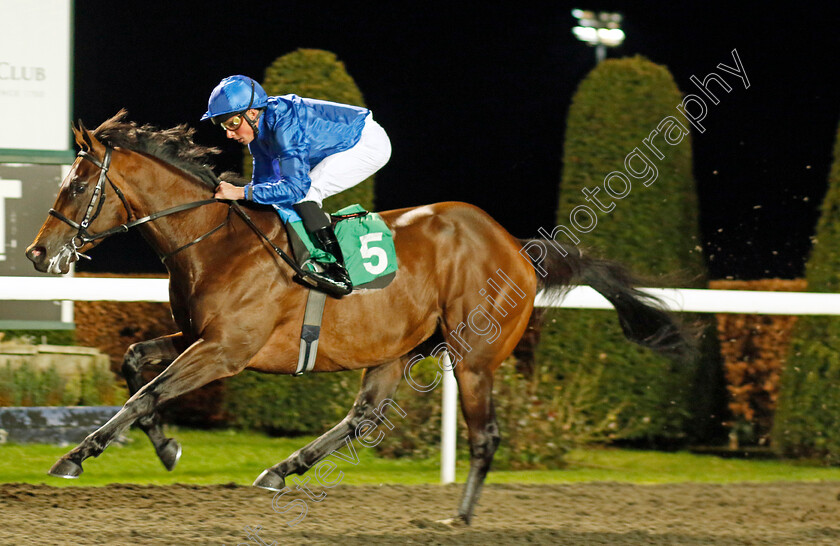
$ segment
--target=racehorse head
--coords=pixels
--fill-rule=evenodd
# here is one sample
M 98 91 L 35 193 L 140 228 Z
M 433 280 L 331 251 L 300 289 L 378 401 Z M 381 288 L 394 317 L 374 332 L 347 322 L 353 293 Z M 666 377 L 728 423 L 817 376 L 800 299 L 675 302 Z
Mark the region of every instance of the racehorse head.
M 67 272 L 71 263 L 77 260 L 106 237 L 138 225 L 162 259 L 174 253 L 167 251 L 168 239 L 177 239 L 181 228 L 201 230 L 206 214 L 190 213 L 185 217 L 184 212 L 217 201 L 212 198 L 217 180 L 208 159 L 219 150 L 198 145 L 193 142 L 194 130 L 184 125 L 165 130 L 147 125 L 141 126 L 124 120 L 127 113 L 123 110 L 90 132 L 80 123 L 72 128 L 80 151 L 70 171 L 60 187 L 55 204 L 37 236 L 25 253 L 39 271 L 57 274 Z
M 110 167 L 119 154 L 98 140 L 94 133 L 88 130 L 80 123 L 72 129 L 80 151 L 68 174 L 60 185 L 56 201 L 47 219 L 33 242 L 26 250 L 26 254 L 38 271 L 56 274 L 68 273 L 70 263 L 77 261 L 80 256 L 87 258 L 82 252 L 91 249 L 103 239 L 95 235 L 127 221 L 132 214 L 125 197 L 114 180 L 117 176 Z

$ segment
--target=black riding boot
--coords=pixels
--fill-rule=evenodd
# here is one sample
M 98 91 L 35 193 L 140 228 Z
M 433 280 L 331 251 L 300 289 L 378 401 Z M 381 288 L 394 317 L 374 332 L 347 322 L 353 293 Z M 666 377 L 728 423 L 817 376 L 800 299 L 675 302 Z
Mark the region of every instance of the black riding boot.
M 336 262 L 319 264 L 325 269 L 321 272 L 311 272 L 308 274 L 316 279 L 320 288 L 331 295 L 338 297 L 349 294 L 352 290 L 352 284 L 343 262 L 343 258 L 341 250 L 329 219 L 315 202 L 305 201 L 292 205 L 301 218 L 305 229 L 313 238 L 314 242 L 324 250 L 335 257 Z
M 321 264 L 326 268 L 323 274 L 338 283 L 346 286 L 348 294 L 352 289 L 352 284 L 348 273 L 344 265 L 343 255 L 332 226 L 327 226 L 316 231 L 312 234 L 320 247 L 336 258 L 336 263 Z

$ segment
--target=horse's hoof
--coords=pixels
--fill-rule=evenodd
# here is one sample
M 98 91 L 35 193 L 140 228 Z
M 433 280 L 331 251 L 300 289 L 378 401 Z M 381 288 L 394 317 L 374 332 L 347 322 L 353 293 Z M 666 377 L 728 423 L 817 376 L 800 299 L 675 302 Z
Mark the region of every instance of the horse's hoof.
M 56 477 L 71 479 L 79 478 L 83 471 L 82 466 L 69 459 L 59 459 L 48 472 L 49 475 Z
M 156 450 L 157 454 L 164 466 L 168 471 L 172 471 L 180 459 L 182 452 L 181 446 L 175 439 L 168 439 L 161 448 Z
M 284 489 L 285 485 L 285 481 L 283 477 L 271 470 L 265 470 L 255 481 L 253 484 L 254 486 L 273 491 L 280 491 Z
M 444 525 L 450 527 L 461 527 L 470 525 L 469 519 L 462 515 L 458 515 L 453 517 L 435 521 L 435 523 Z

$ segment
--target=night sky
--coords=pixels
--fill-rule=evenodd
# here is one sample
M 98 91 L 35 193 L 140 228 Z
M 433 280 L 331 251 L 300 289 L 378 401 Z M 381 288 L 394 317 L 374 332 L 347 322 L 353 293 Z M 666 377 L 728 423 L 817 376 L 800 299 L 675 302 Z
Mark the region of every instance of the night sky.
M 838 63 L 840 11 L 835 2 L 768 8 L 769 3 L 740 3 L 740 7 L 704 2 L 552 3 L 320 2 L 127 2 L 76 0 L 74 115 L 94 127 L 125 106 L 132 120 L 167 127 L 186 122 L 199 128 L 198 142 L 223 148 L 217 170 L 240 169 L 242 153 L 238 144 L 226 141 L 219 129 L 200 122 L 209 93 L 222 77 L 239 72 L 261 80 L 265 69 L 275 58 L 301 47 L 327 49 L 339 55 L 393 144 L 393 157 L 377 176 L 377 209 L 382 210 L 449 200 L 467 201 L 485 209 L 517 237 L 535 236 L 540 225 L 550 230 L 555 222 L 567 108 L 578 83 L 595 65 L 594 50 L 572 36 L 572 7 L 623 12 L 626 42 L 608 52 L 609 58 L 641 54 L 669 68 L 683 93 L 697 92 L 689 79 L 693 74 L 701 79 L 721 62 L 733 66 L 731 51 L 737 49 L 752 86 L 746 90 L 734 76 L 727 79 L 734 87 L 705 117 L 705 134 L 693 133 L 694 172 L 699 188 L 701 228 L 712 278 L 792 278 L 802 274 L 828 173 L 840 109 Z M 150 272 L 164 269 L 138 235 L 116 236 L 93 251 L 94 263 L 83 265 L 87 271 Z

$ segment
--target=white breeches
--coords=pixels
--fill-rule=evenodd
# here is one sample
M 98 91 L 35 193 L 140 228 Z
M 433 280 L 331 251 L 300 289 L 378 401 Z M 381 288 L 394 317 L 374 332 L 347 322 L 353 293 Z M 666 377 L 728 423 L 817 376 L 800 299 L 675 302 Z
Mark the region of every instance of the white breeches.
M 311 186 L 307 194 L 301 201 L 315 201 L 320 207 L 324 199 L 347 189 L 363 181 L 373 174 L 386 164 L 391 154 L 391 146 L 389 138 L 383 128 L 373 119 L 372 114 L 368 114 L 359 142 L 348 150 L 328 156 L 310 171 Z

